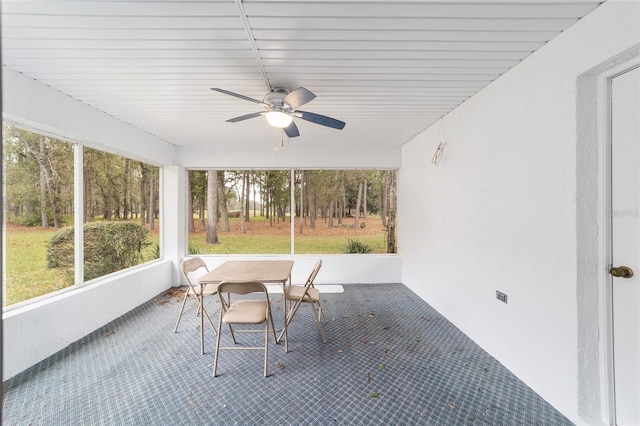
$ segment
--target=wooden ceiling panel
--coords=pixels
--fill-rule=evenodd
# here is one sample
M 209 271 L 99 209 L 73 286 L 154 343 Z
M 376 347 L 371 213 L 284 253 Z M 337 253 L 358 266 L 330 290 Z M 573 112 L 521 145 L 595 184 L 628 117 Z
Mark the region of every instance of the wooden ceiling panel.
M 379 2 L 333 2 L 329 8 L 325 2 L 318 1 L 314 2 L 299 1 L 279 2 L 262 2 L 246 1 L 243 6 L 248 16 L 297 18 L 299 17 L 348 18 L 368 19 L 373 18 L 410 18 L 415 17 L 446 18 L 498 18 L 519 19 L 524 16 L 539 19 L 578 18 L 589 12 L 593 7 L 593 2 L 559 3 L 491 3 L 487 2 L 479 3 L 460 3 L 440 1 L 426 2 L 395 2 L 391 1 Z
M 594 9 L 601 2 L 589 0 L 402 0 L 217 0 L 178 1 L 174 0 L 75 0 L 37 1 L 2 0 L 2 64 L 22 73 L 176 145 L 231 144 L 238 146 L 273 144 L 280 141 L 283 132 L 273 131 L 262 118 L 227 124 L 226 119 L 260 110 L 262 106 L 209 90 L 217 86 L 261 101 L 271 87 L 295 88 L 303 85 L 318 96 L 302 109 L 348 121 L 345 130 L 339 131 L 304 122 L 298 123 L 302 135 L 294 141 L 300 145 L 400 146 L 486 86 Z

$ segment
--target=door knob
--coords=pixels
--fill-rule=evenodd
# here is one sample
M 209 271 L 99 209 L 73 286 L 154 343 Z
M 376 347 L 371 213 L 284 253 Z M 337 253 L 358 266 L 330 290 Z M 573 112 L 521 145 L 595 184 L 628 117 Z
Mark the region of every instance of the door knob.
M 620 266 L 618 267 L 611 267 L 609 271 L 611 275 L 615 277 L 626 278 L 631 278 L 633 275 L 633 271 L 630 267 L 626 266 Z

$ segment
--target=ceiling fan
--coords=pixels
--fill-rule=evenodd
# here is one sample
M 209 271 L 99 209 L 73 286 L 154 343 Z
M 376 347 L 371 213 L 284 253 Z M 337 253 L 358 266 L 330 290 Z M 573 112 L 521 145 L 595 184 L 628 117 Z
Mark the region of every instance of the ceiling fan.
M 346 123 L 336 119 L 322 115 L 310 112 L 298 110 L 297 108 L 309 102 L 314 99 L 316 95 L 302 86 L 290 92 L 286 89 L 278 87 L 265 95 L 262 101 L 257 100 L 246 96 L 218 88 L 212 88 L 211 90 L 259 104 L 263 105 L 265 111 L 258 112 L 237 117 L 226 120 L 228 122 L 237 122 L 261 116 L 265 116 L 270 125 L 283 129 L 287 136 L 291 138 L 301 135 L 293 119 L 294 117 L 299 118 L 316 124 L 341 130 L 345 127 Z

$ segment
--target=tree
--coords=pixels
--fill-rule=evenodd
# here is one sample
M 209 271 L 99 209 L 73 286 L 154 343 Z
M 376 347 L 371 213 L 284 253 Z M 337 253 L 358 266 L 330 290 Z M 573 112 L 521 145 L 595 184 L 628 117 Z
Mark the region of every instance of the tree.
M 194 208 L 198 210 L 199 227 L 201 232 L 206 230 L 206 225 L 204 213 L 205 211 L 207 199 L 207 172 L 203 171 L 189 171 L 189 179 Z
M 300 170 L 300 176 L 299 207 L 299 234 L 303 234 L 304 212 L 304 182 L 305 184 L 304 178 L 305 174 L 304 170 Z
M 217 233 L 218 210 L 218 175 L 217 171 L 207 171 L 207 211 L 208 215 L 207 220 L 207 232 L 205 240 L 207 244 L 219 244 L 218 231 Z
M 244 218 L 245 223 L 250 221 L 250 186 L 251 188 L 250 182 L 251 172 L 247 171 L 244 174 L 244 179 L 243 186 L 245 190 L 244 193 L 244 211 L 245 209 Z
M 149 204 L 148 222 L 150 231 L 155 229 L 155 187 L 154 183 L 155 179 L 154 178 L 153 173 L 150 173 L 149 186 L 149 199 L 148 206 Z
M 39 143 L 39 149 L 38 154 L 32 153 L 38 162 L 40 169 L 40 197 L 42 229 L 48 229 L 49 225 L 47 209 L 48 202 L 47 197 L 48 188 L 50 177 L 44 160 L 47 156 L 45 148 L 45 137 L 40 134 Z
M 187 206 L 188 210 L 187 215 L 188 233 L 195 233 L 194 213 L 193 202 L 193 196 L 191 186 L 191 173 L 188 173 L 187 184 Z
M 396 245 L 396 236 L 395 232 L 396 222 L 396 193 L 397 171 L 389 171 L 389 217 L 387 221 L 387 253 L 396 253 L 397 250 Z
M 358 229 L 359 225 L 359 218 L 361 203 L 363 188 L 363 182 L 361 181 L 358 186 L 358 191 L 356 205 L 355 217 L 354 226 L 355 229 Z
M 44 229 L 48 228 L 50 219 L 53 218 L 54 227 L 59 228 L 63 225 L 62 215 L 66 212 L 72 212 L 73 188 L 73 148 L 71 144 L 41 135 L 12 127 L 5 126 L 4 130 L 5 170 L 7 178 L 6 182 L 7 206 L 13 205 L 15 214 L 25 210 L 29 215 L 38 214 L 40 224 Z
M 226 232 L 230 231 L 228 209 L 228 198 L 229 194 L 227 191 L 225 183 L 225 171 L 218 171 L 219 195 L 218 193 L 219 199 L 218 203 L 221 216 L 220 230 Z M 228 190 L 231 191 L 231 189 Z

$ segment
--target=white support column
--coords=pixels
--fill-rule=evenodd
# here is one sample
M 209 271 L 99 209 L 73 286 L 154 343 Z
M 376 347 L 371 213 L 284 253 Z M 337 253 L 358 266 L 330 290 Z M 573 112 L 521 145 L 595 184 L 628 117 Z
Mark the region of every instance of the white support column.
M 161 169 L 161 197 L 160 201 L 161 211 L 161 229 L 160 238 L 161 254 L 163 258 L 171 260 L 174 265 L 174 273 L 173 280 L 175 286 L 180 284 L 179 266 L 181 259 L 186 255 L 188 246 L 187 235 L 187 211 L 188 207 L 186 203 L 187 198 L 186 194 L 187 188 L 187 172 L 183 167 L 175 166 L 166 166 Z

